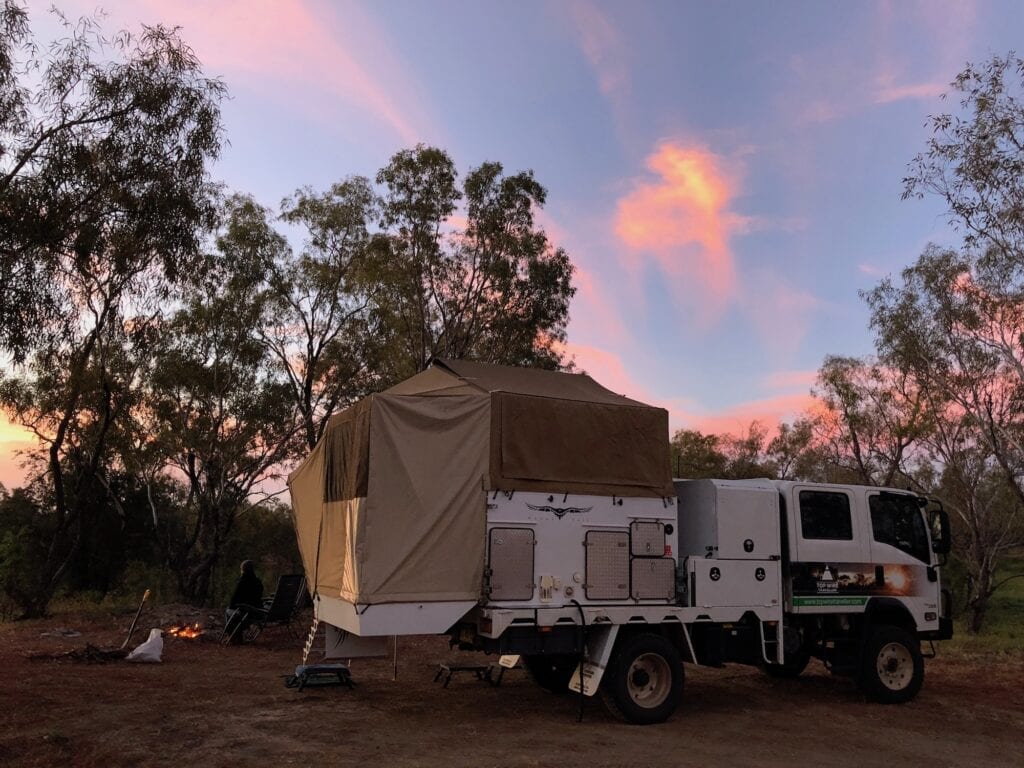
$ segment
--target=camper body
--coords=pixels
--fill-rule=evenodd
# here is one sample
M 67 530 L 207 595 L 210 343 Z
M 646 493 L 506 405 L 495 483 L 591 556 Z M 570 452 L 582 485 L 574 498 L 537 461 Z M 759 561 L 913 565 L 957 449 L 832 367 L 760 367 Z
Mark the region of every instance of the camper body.
M 443 458 L 430 453 L 403 463 L 403 478 L 418 472 L 435 491 L 404 494 L 409 501 L 447 494 L 466 507 L 463 523 L 439 517 L 429 526 L 430 543 L 418 532 L 399 558 L 394 547 L 368 555 L 376 535 L 401 533 L 373 521 L 374 461 L 385 449 L 371 450 L 365 496 L 326 503 L 318 528 L 297 522 L 320 622 L 328 625 L 327 654 L 340 659 L 379 653 L 388 636 L 446 634 L 461 647 L 501 655 L 507 665 L 518 659 L 544 688 L 600 695 L 614 712 L 634 723 L 662 722 L 675 710 L 683 687 L 683 662 L 714 666 L 732 663 L 753 664 L 776 676 L 797 676 L 813 656 L 821 659 L 832 672 L 855 677 L 868 695 L 884 703 L 913 699 L 924 677 L 921 643 L 951 636 L 948 594 L 942 591 L 939 570 L 949 546 L 948 517 L 917 494 L 891 489 L 764 480 L 646 480 L 634 472 L 624 493 L 606 493 L 604 484 L 591 478 L 558 491 L 557 480 L 518 481 L 495 474 L 495 464 L 508 468 L 530 459 L 516 452 L 516 422 L 498 423 L 515 408 L 492 404 L 490 413 L 470 415 L 505 436 L 490 443 L 490 473 L 474 490 L 441 488 Z M 344 538 L 339 575 L 330 581 L 321 574 L 325 539 Z M 395 561 L 375 582 L 365 564 L 389 560 Z M 606 456 L 603 471 L 624 487 L 623 472 Z M 550 461 L 569 467 L 561 473 L 584 472 L 552 452 Z M 367 408 L 371 421 L 390 425 L 394 419 Z M 338 472 L 306 473 L 322 485 Z M 417 569 L 409 564 L 421 564 L 423 588 L 415 594 Z M 397 482 L 389 481 L 381 494 L 393 494 Z M 446 409 L 468 409 L 453 400 Z M 365 430 L 372 445 L 375 426 Z

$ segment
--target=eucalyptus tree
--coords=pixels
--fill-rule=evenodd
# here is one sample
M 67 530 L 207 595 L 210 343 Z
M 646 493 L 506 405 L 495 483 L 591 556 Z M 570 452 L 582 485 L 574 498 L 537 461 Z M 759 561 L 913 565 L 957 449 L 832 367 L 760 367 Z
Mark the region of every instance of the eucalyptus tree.
M 42 612 L 81 545 L 88 501 L 81 491 L 88 483 L 103 483 L 112 426 L 124 411 L 121 398 L 132 377 L 118 362 L 120 351 L 155 313 L 162 295 L 194 263 L 205 228 L 212 220 L 207 167 L 221 147 L 220 104 L 223 84 L 205 77 L 197 60 L 175 31 L 157 26 L 104 39 L 95 21 L 65 22 L 66 37 L 52 46 L 42 46 L 32 37 L 26 12 L 12 0 L 4 0 L 0 14 L 0 318 L 0 344 L 16 365 L 0 387 L 0 401 L 11 418 L 34 429 L 42 442 L 53 522 L 35 613 Z
M 259 334 L 265 292 L 281 243 L 259 227 L 262 213 L 249 198 L 235 197 L 226 200 L 223 231 L 216 240 L 217 250 L 198 273 L 182 286 L 179 309 L 163 324 L 149 356 L 144 401 L 136 417 L 151 440 L 151 459 L 160 462 L 165 474 L 183 479 L 186 491 L 183 519 L 168 520 L 158 528 L 169 564 L 178 577 L 182 597 L 201 604 L 209 597 L 212 576 L 240 514 L 251 507 L 267 482 L 281 481 L 282 462 L 294 452 L 295 421 L 290 386 L 280 375 Z
M 973 633 L 981 631 L 991 597 L 1004 582 L 997 578 L 997 571 L 1006 561 L 1006 556 L 1024 543 L 1024 516 L 1021 512 L 1021 504 L 1008 487 L 1004 475 L 976 421 L 956 405 L 948 402 L 942 404 L 926 442 L 930 457 L 938 471 L 934 491 L 952 511 L 955 524 L 954 546 L 966 573 L 965 605 L 968 611 L 967 630 Z
M 904 181 L 904 197 L 936 196 L 946 204 L 950 224 L 964 236 L 962 251 L 929 245 L 914 264 L 903 271 L 898 280 L 886 279 L 865 296 L 871 311 L 878 350 L 887 365 L 908 373 L 936 405 L 939 426 L 949 434 L 938 433 L 932 446 L 955 477 L 963 525 L 970 545 L 961 551 L 976 583 L 974 613 L 983 616 L 992 576 L 1006 548 L 1024 543 L 1019 511 L 1024 499 L 1024 307 L 1024 60 L 1009 54 L 978 65 L 968 64 L 951 85 L 959 100 L 959 111 L 930 118 L 932 133 L 925 150 L 915 158 Z M 1006 495 L 995 493 L 990 483 L 994 472 L 1004 480 Z
M 722 437 L 714 434 L 707 434 L 691 429 L 679 429 L 672 436 L 669 447 L 671 456 L 671 466 L 675 477 L 690 479 L 723 478 L 725 474 L 729 459 L 722 447 Z
M 382 374 L 386 353 L 371 323 L 371 303 L 376 290 L 366 279 L 367 253 L 370 241 L 370 227 L 377 215 L 379 201 L 367 178 L 353 176 L 333 185 L 322 194 L 304 187 L 282 203 L 281 220 L 304 231 L 304 241 L 299 255 L 281 244 L 267 294 L 266 308 L 260 334 L 288 383 L 307 450 L 316 445 L 332 412 L 389 383 Z M 265 216 L 262 222 L 253 224 L 269 234 L 273 229 Z
M 453 159 L 441 149 L 422 146 L 398 152 L 376 177 L 382 188 L 381 230 L 374 239 L 367 278 L 373 282 L 375 318 L 386 335 L 395 368 L 389 374 L 396 379 L 424 369 L 434 357 L 464 358 L 515 365 L 554 368 L 564 363 L 560 343 L 564 341 L 570 300 L 575 291 L 571 283 L 573 267 L 564 249 L 553 247 L 534 216 L 548 194 L 529 170 L 506 176 L 500 163 L 489 162 L 469 171 L 461 186 Z M 464 222 L 456 216 L 463 211 Z
M 827 356 L 819 372 L 815 395 L 824 408 L 815 420 L 816 444 L 826 465 L 826 476 L 830 481 L 863 483 L 868 485 L 891 486 L 906 480 L 906 469 L 911 450 L 927 431 L 929 414 L 923 393 L 909 373 L 882 365 L 876 361 L 842 356 Z

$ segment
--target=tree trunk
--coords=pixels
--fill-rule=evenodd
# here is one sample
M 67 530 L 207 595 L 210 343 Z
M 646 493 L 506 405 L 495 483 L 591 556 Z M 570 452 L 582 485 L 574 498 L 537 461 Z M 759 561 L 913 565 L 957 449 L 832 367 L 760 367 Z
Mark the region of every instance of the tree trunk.
M 988 598 L 984 597 L 971 602 L 967 628 L 970 634 L 976 634 L 980 633 L 983 623 L 987 608 Z
M 994 574 L 992 569 L 982 566 L 977 578 L 970 578 L 967 606 L 969 612 L 967 628 L 969 634 L 977 634 L 981 631 L 986 613 L 989 599 L 993 591 L 992 584 Z

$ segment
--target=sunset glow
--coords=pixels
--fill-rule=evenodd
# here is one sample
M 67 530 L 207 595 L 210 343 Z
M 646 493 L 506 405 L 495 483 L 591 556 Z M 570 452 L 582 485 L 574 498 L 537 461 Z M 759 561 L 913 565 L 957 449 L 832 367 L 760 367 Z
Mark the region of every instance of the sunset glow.
M 810 408 L 814 376 L 827 354 L 862 356 L 874 350 L 866 306 L 858 294 L 910 264 L 929 243 L 955 247 L 961 236 L 949 228 L 938 200 L 901 200 L 907 165 L 927 142 L 926 118 L 956 106 L 941 97 L 964 64 L 1019 47 L 1024 5 L 1001 0 L 987 2 L 747 3 L 742 10 L 698 2 L 625 4 L 599 0 L 517 4 L 333 0 L 229 0 L 217 3 L 151 0 L 66 0 L 59 8 L 71 20 L 102 7 L 104 32 L 156 23 L 179 28 L 210 76 L 223 79 L 232 97 L 223 106 L 227 145 L 211 177 L 271 208 L 304 185 L 320 191 L 352 174 L 372 178 L 396 151 L 422 143 L 447 149 L 462 174 L 486 161 L 499 161 L 509 174 L 530 168 L 547 191 L 547 204 L 535 214 L 553 246 L 566 249 L 576 269 L 565 353 L 606 387 L 668 409 L 672 427 L 739 434 L 755 419 L 770 429 Z M 0 481 L 9 486 L 22 480 L 13 452 L 33 445 L 27 432 L 0 421 Z M 47 0 L 31 0 L 29 20 L 44 41 L 65 35 Z M 444 232 L 466 220 L 459 209 Z

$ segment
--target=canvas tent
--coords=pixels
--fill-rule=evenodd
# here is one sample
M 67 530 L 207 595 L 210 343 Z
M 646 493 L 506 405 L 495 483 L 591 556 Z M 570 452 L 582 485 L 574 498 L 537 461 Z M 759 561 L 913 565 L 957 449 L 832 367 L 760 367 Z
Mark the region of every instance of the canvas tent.
M 548 491 L 583 495 L 665 497 L 674 496 L 669 465 L 667 412 L 615 394 L 583 375 L 439 359 L 428 369 L 382 393 L 371 396 L 331 418 L 322 440 L 288 479 L 298 541 L 309 583 L 317 593 L 357 604 L 474 600 L 480 596 L 485 543 L 486 491 Z

